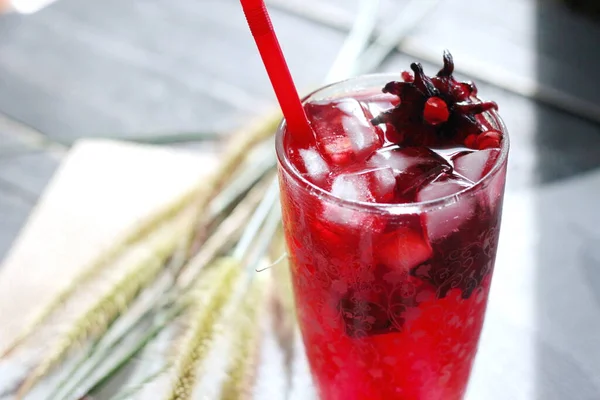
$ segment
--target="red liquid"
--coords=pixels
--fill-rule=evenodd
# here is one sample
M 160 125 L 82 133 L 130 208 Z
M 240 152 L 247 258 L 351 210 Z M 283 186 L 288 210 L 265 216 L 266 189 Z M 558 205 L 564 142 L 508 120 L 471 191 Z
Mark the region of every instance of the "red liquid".
M 469 196 L 462 196 L 455 204 L 428 212 L 401 214 L 336 204 L 334 200 L 318 196 L 310 186 L 280 168 L 280 178 L 284 227 L 289 250 L 299 320 L 312 372 L 321 398 L 325 400 L 381 399 L 386 400 L 460 400 L 465 392 L 483 321 L 497 245 L 505 171 L 504 165 L 489 183 Z M 285 150 L 294 167 L 309 181 L 336 196 L 349 200 L 376 203 L 410 203 L 437 199 L 469 187 L 489 172 L 500 153 L 500 149 L 474 151 L 461 148 L 437 150 L 422 147 L 400 148 L 391 144 L 400 136 L 392 127 L 374 128 L 368 120 L 381 111 L 392 106 L 392 97 L 365 92 L 346 99 L 308 104 L 305 108 L 317 135 L 315 148 L 298 148 L 292 135 L 284 135 Z

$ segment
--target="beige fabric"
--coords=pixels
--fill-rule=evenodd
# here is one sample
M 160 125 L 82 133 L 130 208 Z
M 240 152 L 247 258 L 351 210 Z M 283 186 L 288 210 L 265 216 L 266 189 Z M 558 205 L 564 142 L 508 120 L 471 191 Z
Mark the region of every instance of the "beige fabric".
M 118 237 L 124 235 L 137 223 L 156 210 L 169 204 L 178 195 L 190 190 L 215 164 L 215 159 L 209 156 L 162 148 L 109 141 L 85 140 L 74 146 L 65 159 L 41 198 L 0 269 L 0 349 L 5 348 L 12 338 L 40 311 L 41 307 L 66 286 L 85 265 L 91 262 Z

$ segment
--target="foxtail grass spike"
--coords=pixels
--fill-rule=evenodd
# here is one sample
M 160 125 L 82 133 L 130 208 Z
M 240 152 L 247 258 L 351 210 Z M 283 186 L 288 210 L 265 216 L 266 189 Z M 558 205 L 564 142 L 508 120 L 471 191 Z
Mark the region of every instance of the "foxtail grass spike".
M 115 317 L 125 309 L 141 290 L 145 287 L 157 276 L 168 257 L 174 252 L 182 235 L 191 228 L 189 221 L 190 212 L 186 212 L 174 221 L 166 224 L 149 238 L 146 247 L 133 248 L 128 254 L 132 259 L 126 258 L 127 270 L 82 316 L 78 318 L 67 332 L 59 337 L 58 341 L 27 378 L 21 386 L 18 393 L 22 397 L 42 378 L 55 366 L 60 363 L 76 344 L 80 344 L 90 337 L 96 337 L 103 334 Z
M 268 290 L 268 275 L 264 274 L 252 281 L 249 291 L 243 300 L 234 320 L 238 324 L 237 331 L 232 348 L 233 358 L 228 370 L 228 377 L 222 386 L 221 400 L 250 400 L 255 378 L 256 369 L 258 364 L 261 326 L 260 316 L 265 314 L 265 301 Z
M 172 202 L 166 207 L 134 227 L 126 237 L 120 241 L 115 243 L 88 266 L 84 268 L 78 276 L 43 308 L 37 316 L 22 330 L 8 347 L 2 351 L 0 358 L 6 357 L 17 347 L 32 335 L 38 328 L 42 324 L 53 314 L 63 306 L 66 302 L 76 291 L 79 287 L 97 277 L 104 268 L 113 262 L 131 246 L 144 238 L 163 223 L 173 217 L 194 199 L 197 195 L 198 188 L 195 188 Z
M 175 293 L 181 293 L 187 290 L 174 287 L 168 288 L 163 284 L 169 280 L 162 279 L 162 286 L 159 278 L 158 287 L 153 290 L 157 292 L 151 296 L 153 300 L 149 301 L 142 296 L 135 301 L 146 301 L 142 309 L 138 303 L 130 305 L 131 309 L 114 324 L 110 328 L 104 335 L 98 346 L 103 346 L 91 350 L 92 354 L 82 355 L 82 361 L 71 374 L 66 375 L 70 378 L 61 384 L 59 388 L 79 386 L 79 380 L 90 374 L 89 372 L 97 369 L 102 356 L 98 352 L 108 352 L 113 353 L 112 345 L 117 345 L 129 331 L 154 310 L 161 307 L 159 303 L 163 302 L 172 303 L 175 299 Z M 223 221 L 219 225 L 204 244 L 194 259 L 189 261 L 185 269 L 186 274 L 192 273 L 194 278 L 201 274 L 203 266 L 211 262 L 214 258 L 232 245 L 244 224 L 259 201 L 261 193 L 269 178 L 264 178 L 263 181 L 250 190 L 229 216 Z M 165 274 L 176 273 L 165 271 L 162 278 L 168 278 Z M 193 283 L 190 275 L 187 288 Z M 115 335 L 114 329 L 120 329 L 119 333 Z M 172 258 L 169 265 L 176 261 Z M 129 315 L 134 311 L 133 318 Z M 160 316 L 165 311 L 160 311 Z
M 211 200 L 233 174 L 236 168 L 245 157 L 249 149 L 272 135 L 282 117 L 279 112 L 275 111 L 254 124 L 243 128 L 233 134 L 226 148 L 222 164 L 216 173 L 209 180 L 203 179 L 194 188 L 178 198 L 174 199 L 170 204 L 144 220 L 137 225 L 123 238 L 116 242 L 89 265 L 83 268 L 82 272 L 35 316 L 31 322 L 21 331 L 7 348 L 0 350 L 0 358 L 4 358 L 33 334 L 52 315 L 64 305 L 80 286 L 94 279 L 104 268 L 115 260 L 132 245 L 140 241 L 154 230 L 162 223 L 176 215 L 188 205 L 195 202 L 198 208 L 197 218 L 200 219 L 201 214 Z
M 92 377 L 90 380 L 80 382 L 80 385 L 75 388 L 76 392 L 69 392 L 69 396 L 79 399 L 95 392 L 106 385 L 114 375 L 130 361 L 141 352 L 146 345 L 151 341 L 165 328 L 167 324 L 178 316 L 184 308 L 175 306 L 168 310 L 164 323 L 155 325 L 145 332 L 141 339 L 132 346 L 128 348 L 128 351 L 107 365 L 103 365 L 102 375 Z
M 194 300 L 187 315 L 190 321 L 190 325 L 185 331 L 182 337 L 182 341 L 177 348 L 177 354 L 174 364 L 175 377 L 172 390 L 168 397 L 169 400 L 190 400 L 197 380 L 196 374 L 198 366 L 206 354 L 222 309 L 232 295 L 233 289 L 241 270 L 239 261 L 233 258 L 222 258 L 215 263 L 213 268 L 217 270 L 217 276 L 207 276 L 199 285 L 205 285 L 206 281 L 210 281 L 211 288 L 208 294 L 201 290 Z

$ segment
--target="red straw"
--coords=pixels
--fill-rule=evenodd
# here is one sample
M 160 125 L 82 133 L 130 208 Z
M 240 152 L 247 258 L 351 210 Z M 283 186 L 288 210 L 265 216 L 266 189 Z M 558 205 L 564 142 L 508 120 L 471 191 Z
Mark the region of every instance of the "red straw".
M 312 136 L 312 132 L 285 59 L 275 33 L 267 10 L 263 0 L 240 0 L 249 26 L 268 74 L 289 129 L 300 135 L 308 135 Z

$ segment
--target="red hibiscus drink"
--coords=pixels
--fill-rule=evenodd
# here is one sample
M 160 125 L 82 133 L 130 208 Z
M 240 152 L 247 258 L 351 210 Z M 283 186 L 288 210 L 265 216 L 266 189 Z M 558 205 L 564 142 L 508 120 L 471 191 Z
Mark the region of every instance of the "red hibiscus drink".
M 455 81 L 452 75 L 454 65 L 449 53 L 444 54 L 444 67 L 433 77 L 426 76 L 420 64 L 412 64 L 412 73 L 364 76 L 325 87 L 309 96 L 303 104 L 315 137 L 296 135 L 282 124 L 277 136 L 277 146 L 284 229 L 289 252 L 298 317 L 313 377 L 321 398 L 325 400 L 456 400 L 464 397 L 483 322 L 497 247 L 509 141 L 494 103 L 479 101 L 474 84 Z

